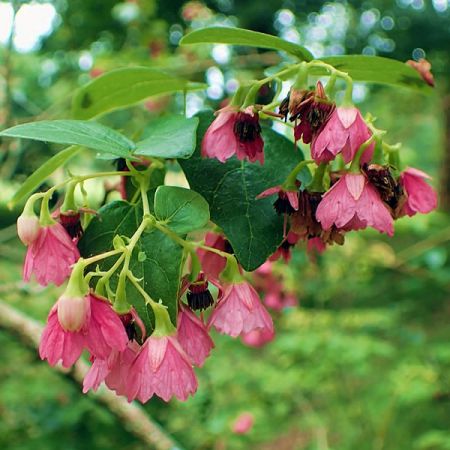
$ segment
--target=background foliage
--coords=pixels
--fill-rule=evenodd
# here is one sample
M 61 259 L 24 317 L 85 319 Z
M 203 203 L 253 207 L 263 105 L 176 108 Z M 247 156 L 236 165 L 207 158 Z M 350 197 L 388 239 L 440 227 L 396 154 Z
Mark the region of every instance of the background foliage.
M 301 308 L 286 310 L 276 316 L 277 339 L 263 349 L 245 348 L 240 342 L 216 335 L 216 350 L 199 373 L 199 394 L 185 403 L 152 401 L 144 408 L 188 449 L 275 449 L 442 450 L 450 448 L 449 416 L 450 395 L 448 331 L 450 278 L 450 222 L 447 212 L 449 194 L 449 90 L 450 7 L 445 0 L 349 1 L 334 2 L 265 0 L 263 8 L 257 0 L 167 1 L 53 1 L 56 14 L 50 34 L 37 41 L 31 51 L 22 52 L 12 39 L 1 46 L 0 124 L 2 128 L 31 119 L 69 118 L 72 92 L 103 71 L 134 64 L 164 69 L 195 81 L 210 83 L 206 93 L 194 92 L 188 95 L 187 108 L 189 116 L 206 106 L 216 108 L 240 80 L 262 75 L 264 66 L 279 62 L 279 55 L 271 51 L 225 46 L 176 47 L 184 32 L 207 25 L 235 25 L 269 33 L 303 44 L 317 56 L 340 53 L 378 54 L 403 60 L 425 56 L 432 62 L 438 88 L 429 96 L 398 89 L 358 85 L 354 96 L 362 110 L 378 116 L 377 126 L 389 129 L 392 142 L 403 141 L 405 162 L 428 170 L 441 192 L 441 212 L 398 222 L 396 238 L 390 240 L 370 231 L 348 236 L 346 247 L 334 247 L 323 256 L 311 260 L 299 249 L 289 267 L 277 267 L 288 288 L 296 292 Z M 0 330 L 0 449 L 15 450 L 66 448 L 71 449 L 139 449 L 144 447 L 106 410 L 97 404 L 94 395 L 83 396 L 78 389 L 37 359 L 37 353 L 25 349 L 14 337 Z M 44 142 L 1 141 L 0 168 L 0 297 L 42 321 L 59 292 L 25 285 L 19 282 L 23 250 L 15 237 L 14 222 L 19 210 L 9 211 L 5 204 L 26 176 L 38 168 L 57 148 Z M 183 108 L 182 97 L 156 97 L 127 110 L 110 113 L 100 120 L 124 133 L 145 126 L 159 113 Z M 244 410 L 255 415 L 255 427 L 244 437 L 230 433 L 232 421 Z M 88 172 L 94 165 L 109 167 L 110 161 L 93 161 L 91 155 L 80 152 L 70 165 L 79 173 Z M 102 184 L 91 184 L 90 193 L 100 204 L 106 192 Z M 25 2 L 11 2 L 18 13 Z M 180 169 L 175 166 L 168 176 L 178 176 Z

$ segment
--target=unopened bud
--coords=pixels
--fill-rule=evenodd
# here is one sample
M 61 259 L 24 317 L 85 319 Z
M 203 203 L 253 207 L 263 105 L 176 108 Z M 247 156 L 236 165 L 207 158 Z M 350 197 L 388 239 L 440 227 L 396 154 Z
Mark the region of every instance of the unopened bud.
M 20 239 L 24 245 L 29 245 L 33 243 L 38 238 L 41 228 L 39 223 L 39 219 L 34 215 L 27 215 L 26 216 L 24 212 L 17 220 L 17 232 Z
M 58 319 L 61 326 L 65 331 L 75 332 L 80 330 L 85 324 L 90 313 L 90 305 L 88 297 L 72 297 L 64 294 L 58 299 L 57 308 Z

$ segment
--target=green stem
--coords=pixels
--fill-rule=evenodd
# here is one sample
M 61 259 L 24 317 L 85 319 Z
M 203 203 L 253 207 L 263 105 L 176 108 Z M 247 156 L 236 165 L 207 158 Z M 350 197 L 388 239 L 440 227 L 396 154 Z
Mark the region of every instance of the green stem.
M 152 307 L 155 317 L 155 328 L 152 336 L 162 337 L 174 334 L 176 330 L 171 321 L 166 306 L 162 304 L 155 302 L 142 287 L 135 278 L 135 277 L 128 273 L 128 277 L 129 279 L 143 297 L 147 304 L 148 304 Z
M 114 305 L 114 309 L 119 313 L 124 313 L 129 312 L 130 306 L 126 299 L 126 279 L 128 275 L 130 262 L 133 251 L 142 234 L 149 224 L 152 223 L 152 219 L 145 217 L 142 221 L 135 233 L 134 233 L 125 249 L 118 249 L 121 251 L 125 251 L 125 257 L 122 269 L 119 275 L 119 279 L 117 287 Z
M 283 188 L 288 191 L 291 190 L 295 190 L 297 189 L 296 182 L 297 176 L 302 169 L 308 165 L 314 163 L 314 160 L 304 160 L 299 163 L 289 174 L 283 184 Z
M 307 187 L 309 192 L 324 192 L 324 186 L 323 179 L 327 169 L 328 165 L 328 163 L 320 163 L 315 172 L 312 181 Z
M 308 63 L 304 62 L 302 62 L 299 67 L 297 76 L 293 86 L 294 89 L 300 89 L 304 88 L 308 86 Z
M 348 172 L 357 174 L 360 173 L 360 160 L 362 156 L 365 151 L 372 143 L 375 139 L 375 135 L 373 134 L 369 139 L 362 144 L 356 153 L 354 158 L 353 159 Z
M 97 282 L 95 291 L 103 295 L 104 295 L 104 289 L 106 285 L 111 277 L 117 270 L 120 266 L 125 257 L 125 253 L 122 253 L 115 263 L 114 264 L 108 271 L 104 272 L 103 273 L 101 279 Z M 96 275 L 91 275 L 94 276 Z
M 149 202 L 147 194 L 147 189 L 144 183 L 140 183 L 141 200 L 142 200 L 143 207 L 143 211 L 144 217 L 149 216 L 151 215 L 149 206 Z
M 187 241 L 181 238 L 174 232 L 168 228 L 164 226 L 161 222 L 155 221 L 154 226 L 156 228 L 165 234 L 174 241 L 189 252 L 193 250 L 193 245 L 194 243 L 190 241 Z
M 73 211 L 77 211 L 79 209 L 78 208 L 75 201 L 75 190 L 77 185 L 77 181 L 73 181 L 69 183 L 68 184 L 63 204 L 61 207 L 61 212 Z
M 101 260 L 124 252 L 124 249 L 115 249 L 117 250 L 113 250 L 96 255 L 92 257 L 88 258 L 82 260 L 85 266 L 85 267 Z
M 49 206 L 49 201 L 54 191 L 54 188 L 52 188 L 47 191 L 43 197 L 41 204 L 40 215 L 39 221 L 41 226 L 50 226 L 56 223 L 55 221 L 51 216 Z

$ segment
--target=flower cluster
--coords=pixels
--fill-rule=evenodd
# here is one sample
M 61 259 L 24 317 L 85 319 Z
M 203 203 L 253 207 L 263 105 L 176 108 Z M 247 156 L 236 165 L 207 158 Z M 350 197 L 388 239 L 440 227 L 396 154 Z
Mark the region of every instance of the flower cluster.
M 437 194 L 425 180 L 431 178 L 419 169 L 405 168 L 402 172 L 398 165 L 398 147 L 386 144 L 382 139 L 384 132 L 376 129 L 370 121 L 366 122 L 357 108 L 347 100 L 343 106 L 338 106 L 326 96 L 324 85 L 319 81 L 314 90 L 302 89 L 293 86 L 288 95 L 280 104 L 279 111 L 281 116 L 294 122 L 294 140 L 310 144 L 311 161 L 301 162 L 280 185 L 269 187 L 258 195 L 257 199 L 277 195 L 273 208 L 278 214 L 290 217 L 290 232 L 285 225 L 283 242 L 274 257 L 281 255 L 288 261 L 290 249 L 299 241 L 306 241 L 308 251 L 323 252 L 328 244 L 343 244 L 347 232 L 371 227 L 390 236 L 394 235 L 394 220 L 406 215 L 411 216 L 417 213 L 428 213 L 437 207 Z M 262 164 L 264 160 L 262 140 L 255 107 L 247 107 L 244 112 L 228 109 L 219 111 L 218 116 L 208 129 L 202 142 L 202 155 L 224 162 L 234 154 L 240 159 L 255 160 L 253 146 L 258 145 L 258 161 Z M 255 124 L 251 133 L 251 146 L 245 147 L 248 142 L 236 130 L 243 114 L 248 114 L 248 120 Z M 316 164 L 312 183 L 302 186 L 296 177 L 305 164 Z M 388 161 L 395 160 L 397 165 L 382 161 L 386 155 Z
M 32 196 L 17 224 L 19 237 L 28 248 L 24 265 L 24 279 L 28 282 L 33 274 L 41 285 L 52 283 L 60 285 L 68 279 L 67 287 L 49 312 L 47 323 L 42 335 L 39 350 L 40 357 L 53 365 L 60 363 L 67 368 L 72 367 L 85 350 L 89 353 L 91 366 L 84 379 L 83 392 L 97 390 L 101 383 L 130 401 L 136 399 L 144 403 L 155 395 L 168 402 L 173 396 L 183 401 L 196 392 L 198 383 L 193 366 L 201 367 L 215 346 L 209 332 L 213 327 L 220 333 L 251 340 L 252 333 L 262 334 L 267 341 L 273 338 L 274 333 L 272 320 L 254 288 L 245 280 L 228 243 L 222 235 L 210 232 L 205 236 L 205 245 L 198 249 L 202 270 L 194 282 L 183 280 L 179 301 L 176 328 L 172 323 L 166 307 L 144 296 L 153 310 L 155 318 L 153 333 L 148 337 L 144 324 L 134 308 L 123 312 L 116 292 L 115 302 L 90 287 L 86 270 L 90 263 L 120 252 L 120 249 L 86 259 L 81 258 L 77 246 L 78 236 L 72 237 L 60 221 L 55 221 L 47 211 L 39 218 L 34 215 L 33 206 L 36 199 Z M 217 299 L 210 293 L 208 280 L 218 289 Z M 203 311 L 212 308 L 208 320 L 204 320 Z M 220 275 L 228 265 L 228 276 Z M 130 279 L 135 282 L 133 275 L 129 273 Z M 195 311 L 202 311 L 199 317 Z
M 169 213 L 170 203 L 181 191 L 171 191 L 157 207 L 158 190 L 163 197 L 166 186 L 157 189 L 151 204 L 150 198 L 153 170 L 166 168 L 160 158 L 143 157 L 117 160 L 117 171 L 70 178 L 46 192 L 32 195 L 17 222 L 18 236 L 27 247 L 22 279 L 29 281 L 34 277 L 41 286 L 68 284 L 50 311 L 39 347 L 39 355 L 51 365 L 59 364 L 70 368 L 86 351 L 91 365 L 83 384 L 83 392 L 97 390 L 102 383 L 119 395 L 147 403 L 154 395 L 168 401 L 174 397 L 183 401 L 196 392 L 198 384 L 194 368 L 203 366 L 215 346 L 211 336 L 212 330 L 240 339 L 247 346 L 260 347 L 272 341 L 276 335 L 269 308 L 275 315 L 298 304 L 295 294 L 287 288 L 276 268 L 279 260 L 289 263 L 293 247 L 304 241 L 311 256 L 323 252 L 329 244 L 343 245 L 347 232 L 370 228 L 390 236 L 394 234 L 394 221 L 399 218 L 432 211 L 437 205 L 437 195 L 428 182 L 429 176 L 418 169 L 400 167 L 399 145 L 390 145 L 383 140 L 385 132 L 376 128 L 370 116 L 365 118 L 351 102 L 351 78 L 320 60 L 291 66 L 300 71 L 286 99 L 265 106 L 256 104 L 256 93 L 272 76 L 239 89 L 229 105 L 219 110 L 203 137 L 200 150 L 202 158 L 213 158 L 223 163 L 236 156 L 243 166 L 251 162 L 254 173 L 265 170 L 264 135 L 259 120 L 269 118 L 287 124 L 290 120 L 295 150 L 299 141 L 310 146 L 311 157 L 283 170 L 288 175 L 283 181 L 277 172 L 265 177 L 254 191 L 257 200 L 275 196 L 274 213 L 284 217 L 283 239 L 278 248 L 253 274 L 246 273 L 240 264 L 231 244 L 221 230 L 207 231 L 201 241 L 193 240 L 186 233 L 204 231 L 209 219 L 208 203 L 195 192 L 204 208 L 197 214 L 205 217 L 204 222 L 194 220 L 196 228 L 189 228 L 189 220 L 199 212 L 194 208 L 184 215 L 180 201 Z M 88 233 L 89 214 L 100 214 L 111 206 L 97 212 L 77 205 L 74 189 L 87 178 L 121 176 L 120 184 L 112 186 L 123 199 L 114 213 L 133 210 L 133 222 L 124 235 L 120 226 L 112 232 L 102 232 L 102 250 L 86 250 L 80 242 Z M 159 235 L 179 249 L 178 275 L 165 276 L 163 283 L 173 286 L 171 300 L 151 297 L 155 291 L 144 270 L 138 278 L 137 266 L 149 258 L 142 240 Z M 329 71 L 330 79 L 326 87 L 319 81 L 313 89 L 307 87 L 307 71 L 315 65 Z M 333 102 L 334 79 L 337 75 L 348 83 L 343 105 Z M 167 255 L 158 246 L 162 240 L 155 240 L 157 249 L 146 270 L 160 271 L 160 263 Z M 233 429 L 235 433 L 246 433 L 252 427 L 253 417 L 247 414 L 238 419 Z M 51 212 L 48 201 L 58 187 L 66 187 L 64 202 Z M 416 68 L 431 85 L 429 67 L 422 62 Z M 298 174 L 308 166 L 314 168 L 310 183 Z M 41 202 L 39 218 L 34 212 L 37 200 Z M 285 75 L 293 70 L 289 68 L 278 73 Z M 171 229 L 171 219 L 180 220 Z M 269 246 L 266 255 L 276 248 Z M 279 112 L 270 111 L 278 106 Z

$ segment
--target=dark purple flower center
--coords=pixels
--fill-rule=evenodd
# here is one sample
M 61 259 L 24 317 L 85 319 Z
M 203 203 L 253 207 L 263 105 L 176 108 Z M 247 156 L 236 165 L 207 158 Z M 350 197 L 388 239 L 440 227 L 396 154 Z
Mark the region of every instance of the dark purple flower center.
M 243 112 L 238 112 L 237 115 L 233 130 L 236 136 L 240 142 L 252 142 L 256 140 L 260 135 L 261 129 L 259 122 L 259 118 L 257 114 L 253 115 Z

